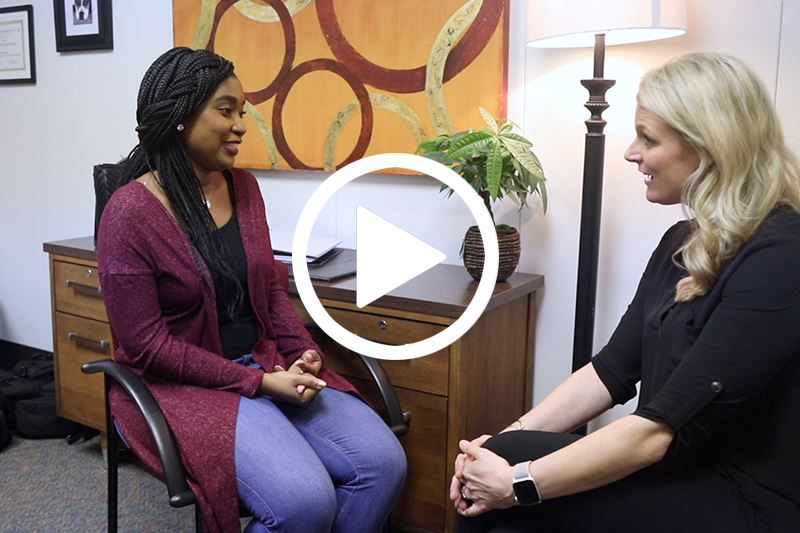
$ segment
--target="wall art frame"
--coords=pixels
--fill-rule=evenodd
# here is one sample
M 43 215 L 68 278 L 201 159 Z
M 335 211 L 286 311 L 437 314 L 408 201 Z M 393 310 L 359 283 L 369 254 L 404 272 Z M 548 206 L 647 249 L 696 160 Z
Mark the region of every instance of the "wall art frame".
M 95 50 L 113 50 L 112 0 L 54 0 L 55 27 L 56 37 L 56 48 L 58 52 L 65 52 Z
M 10 7 L 0 8 L 0 84 L 27 84 L 36 82 L 34 38 L 33 5 L 22 5 Z
M 174 45 L 213 51 L 232 61 L 245 91 L 248 135 L 237 157 L 237 165 L 247 168 L 334 171 L 357 159 L 381 153 L 414 153 L 419 143 L 439 133 L 458 131 L 485 124 L 478 107 L 499 118 L 506 115 L 509 0 L 254 0 L 173 0 Z

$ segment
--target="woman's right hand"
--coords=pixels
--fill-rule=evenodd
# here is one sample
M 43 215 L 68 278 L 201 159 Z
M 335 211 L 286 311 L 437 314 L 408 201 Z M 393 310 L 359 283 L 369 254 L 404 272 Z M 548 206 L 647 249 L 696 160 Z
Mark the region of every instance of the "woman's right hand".
M 263 374 L 262 382 L 258 392 L 264 395 L 268 395 L 302 407 L 308 405 L 320 390 L 324 389 L 327 384 L 322 380 L 309 373 L 289 372 L 277 365 L 274 372 Z

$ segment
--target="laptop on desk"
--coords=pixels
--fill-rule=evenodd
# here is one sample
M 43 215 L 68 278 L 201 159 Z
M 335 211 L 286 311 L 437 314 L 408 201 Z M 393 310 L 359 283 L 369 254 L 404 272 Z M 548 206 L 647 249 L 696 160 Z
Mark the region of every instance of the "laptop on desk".
M 312 262 L 308 264 L 308 270 L 310 279 L 316 281 L 323 281 L 328 282 L 355 275 L 357 270 L 357 257 L 356 250 L 343 248 L 326 261 L 316 265 Z M 292 264 L 287 264 L 290 276 L 294 276 L 293 271 Z

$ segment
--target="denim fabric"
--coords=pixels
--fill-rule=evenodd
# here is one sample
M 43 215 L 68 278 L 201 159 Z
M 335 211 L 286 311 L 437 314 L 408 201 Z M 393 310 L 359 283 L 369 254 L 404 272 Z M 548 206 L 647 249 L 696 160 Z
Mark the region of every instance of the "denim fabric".
M 235 456 L 237 483 L 240 502 L 255 515 L 244 533 L 328 533 L 376 533 L 384 523 L 405 478 L 406 460 L 402 447 L 386 425 L 368 405 L 350 394 L 326 388 L 305 408 L 274 400 L 267 396 L 240 399 L 236 427 Z M 243 364 L 254 364 L 244 358 Z

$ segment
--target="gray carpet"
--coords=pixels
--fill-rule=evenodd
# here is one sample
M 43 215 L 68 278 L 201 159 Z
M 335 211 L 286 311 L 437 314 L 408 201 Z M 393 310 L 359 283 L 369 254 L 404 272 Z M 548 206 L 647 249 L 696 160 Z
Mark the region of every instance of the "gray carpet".
M 107 473 L 98 437 L 82 443 L 70 445 L 63 439 L 27 440 L 15 437 L 10 447 L 0 453 L 0 533 L 102 533 L 106 531 L 106 495 Z M 165 486 L 140 468 L 131 464 L 125 464 L 120 467 L 119 482 L 119 533 L 193 532 L 194 523 L 193 507 L 179 509 L 169 508 Z

